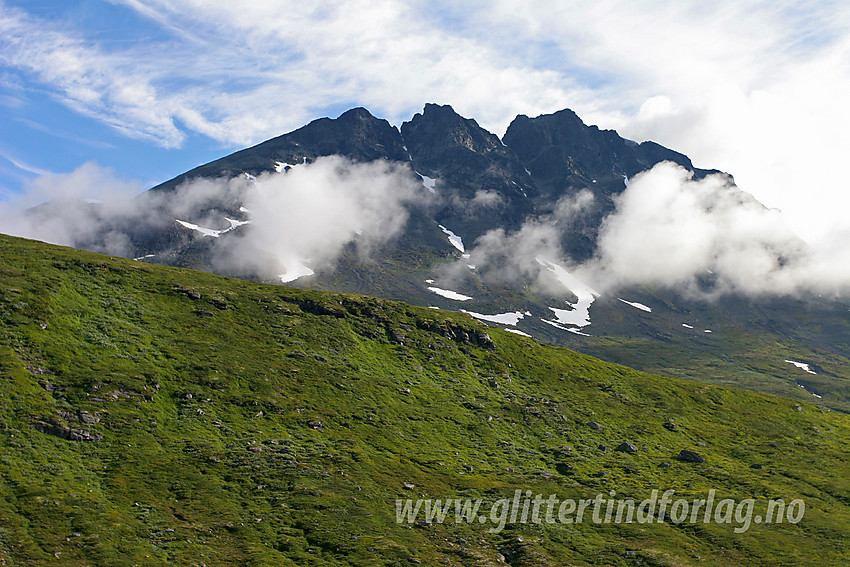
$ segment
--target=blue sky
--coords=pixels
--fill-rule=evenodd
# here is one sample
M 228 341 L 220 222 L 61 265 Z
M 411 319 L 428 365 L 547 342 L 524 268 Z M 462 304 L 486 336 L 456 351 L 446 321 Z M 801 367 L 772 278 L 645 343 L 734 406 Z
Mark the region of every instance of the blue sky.
M 45 174 L 72 172 L 87 162 L 114 169 L 115 175 L 146 188 L 205 162 L 353 106 L 362 106 L 398 125 L 431 101 L 450 105 L 500 135 L 516 114 L 536 115 L 571 107 L 585 120 L 638 140 L 651 139 L 690 155 L 697 165 L 731 171 L 739 185 L 769 206 L 783 209 L 795 230 L 811 239 L 850 231 L 844 212 L 850 207 L 850 189 L 841 165 L 850 153 L 850 113 L 843 99 L 850 90 L 850 8 L 838 1 L 718 2 L 494 0 L 490 1 L 338 0 L 328 2 L 192 0 L 0 0 L 0 200 L 15 198 Z

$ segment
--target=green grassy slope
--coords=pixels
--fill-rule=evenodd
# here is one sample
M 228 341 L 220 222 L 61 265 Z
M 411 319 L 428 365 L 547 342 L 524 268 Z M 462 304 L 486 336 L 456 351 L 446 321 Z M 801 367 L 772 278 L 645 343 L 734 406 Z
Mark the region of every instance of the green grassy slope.
M 850 558 L 850 423 L 847 416 L 786 398 L 641 373 L 485 326 L 464 316 L 364 297 L 267 286 L 181 269 L 150 265 L 0 236 L 0 565 L 501 565 L 612 565 L 846 565 Z M 716 489 L 718 498 L 755 498 L 760 513 L 770 498 L 805 499 L 806 513 L 800 524 L 754 525 L 744 534 L 714 523 L 593 524 L 514 524 L 495 534 L 490 523 L 396 523 L 397 498 L 483 498 L 486 506 L 519 490 L 565 498 L 589 498 L 615 490 L 618 497 L 644 499 L 655 489 L 672 489 L 690 501 Z M 696 450 L 707 459 L 699 465 L 675 459 L 681 449 Z M 612 450 L 626 440 L 639 450 L 630 454 Z M 676 431 L 663 427 L 672 418 Z

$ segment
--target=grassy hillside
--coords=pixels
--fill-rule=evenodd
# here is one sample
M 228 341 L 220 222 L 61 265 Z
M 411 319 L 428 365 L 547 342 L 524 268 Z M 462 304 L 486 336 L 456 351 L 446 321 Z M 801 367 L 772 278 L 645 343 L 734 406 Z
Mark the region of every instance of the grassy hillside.
M 645 374 L 478 324 L 465 316 L 363 297 L 261 285 L 182 269 L 150 265 L 0 236 L 0 565 L 505 565 L 846 565 L 850 559 L 850 422 L 846 416 L 793 400 L 736 389 Z M 753 499 L 760 514 L 770 499 L 805 500 L 805 516 L 799 524 L 754 524 L 744 533 L 735 533 L 736 524 L 662 522 L 618 524 L 509 524 L 499 532 L 488 522 L 396 522 L 397 498 L 481 498 L 486 507 L 519 491 L 585 500 L 601 494 L 643 500 L 655 489 L 693 500 L 716 490 L 717 498 Z M 699 452 L 706 460 L 698 464 L 676 459 L 681 449 Z M 615 451 L 622 442 L 632 442 L 637 452 Z

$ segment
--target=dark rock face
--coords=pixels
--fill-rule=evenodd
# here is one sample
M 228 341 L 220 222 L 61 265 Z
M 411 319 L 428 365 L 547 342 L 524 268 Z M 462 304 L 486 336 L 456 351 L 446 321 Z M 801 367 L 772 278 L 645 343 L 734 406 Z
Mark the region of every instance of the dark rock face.
M 573 197 L 584 191 L 589 191 L 595 199 L 579 218 L 571 220 L 572 230 L 565 234 L 562 244 L 564 250 L 577 259 L 586 259 L 592 255 L 599 226 L 605 216 L 614 210 L 614 197 L 624 190 L 626 179 L 663 161 L 672 161 L 694 172 L 696 177 L 701 177 L 711 172 L 694 169 L 689 157 L 652 142 L 638 143 L 622 138 L 614 130 L 601 130 L 595 126 L 586 126 L 573 110 L 566 109 L 555 113 L 531 118 L 524 115 L 517 116 L 507 130 L 503 141 L 531 173 L 531 178 L 538 190 L 537 211 L 549 212 L 559 199 Z
M 204 177 L 212 178 L 235 177 L 245 173 L 256 175 L 275 170 L 276 163 L 299 164 L 311 161 L 321 156 L 342 155 L 354 161 L 366 162 L 381 159 L 396 161 L 405 161 L 409 159 L 399 131 L 385 120 L 376 118 L 364 108 L 355 108 L 344 113 L 335 119 L 325 118 L 318 119 L 301 128 L 196 168 L 152 189 L 158 191 L 172 189 L 189 180 Z
M 518 228 L 522 222 L 534 209 L 534 198 L 539 192 L 518 157 L 501 142 L 498 137 L 479 126 L 476 121 L 458 115 L 450 106 L 427 104 L 422 114 L 417 114 L 401 127 L 402 136 L 409 150 L 413 168 L 419 173 L 436 179 L 443 199 L 435 216 L 441 222 L 461 231 L 470 241 L 494 227 Z M 492 201 L 484 207 L 474 199 L 487 194 Z
M 555 113 L 532 118 L 520 114 L 510 125 L 504 137 L 504 142 L 524 163 L 531 172 L 536 183 L 549 195 L 560 195 L 578 187 L 591 187 L 595 193 L 609 194 L 621 191 L 624 186 L 623 176 L 630 177 L 663 161 L 672 161 L 690 170 L 694 169 L 689 157 L 652 142 L 638 143 L 622 138 L 614 130 L 601 130 L 595 126 L 586 126 L 572 110 L 566 109 Z
M 493 134 L 479 126 L 475 120 L 461 117 L 448 105 L 442 106 L 427 104 L 421 114 L 417 113 L 410 121 L 403 124 L 401 130 L 402 136 L 410 152 L 414 168 L 425 175 L 444 178 L 468 197 L 473 197 L 476 189 L 489 189 L 497 191 L 507 197 L 514 195 L 523 197 L 535 195 L 536 190 L 519 159 Z

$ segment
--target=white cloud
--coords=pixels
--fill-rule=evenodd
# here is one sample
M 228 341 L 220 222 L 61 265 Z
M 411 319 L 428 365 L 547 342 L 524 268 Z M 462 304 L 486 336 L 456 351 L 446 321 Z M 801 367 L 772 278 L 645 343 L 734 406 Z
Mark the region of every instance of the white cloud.
M 613 289 L 631 285 L 674 287 L 696 294 L 709 296 L 732 292 L 754 295 L 766 294 L 781 295 L 802 292 L 839 293 L 850 288 L 850 273 L 846 248 L 812 248 L 797 237 L 778 210 L 766 208 L 731 184 L 724 175 L 716 175 L 695 181 L 687 170 L 666 161 L 632 178 L 628 187 L 616 200 L 616 210 L 604 220 L 599 232 L 597 257 L 577 269 L 578 273 L 598 287 Z
M 121 179 L 110 169 L 100 167 L 93 163 L 86 163 L 73 172 L 64 174 L 45 174 L 28 183 L 25 191 L 0 204 L 0 224 L 4 233 L 72 247 L 82 242 L 93 243 L 93 248 L 100 252 L 121 255 L 128 254 L 131 249 L 128 238 L 121 229 L 114 229 L 104 220 L 118 218 L 132 213 L 140 217 L 141 212 L 134 212 L 133 197 L 142 190 L 141 184 Z M 33 207 L 40 207 L 34 211 L 26 212 Z
M 367 256 L 371 249 L 391 241 L 403 229 L 408 217 L 406 205 L 416 198 L 421 199 L 425 190 L 409 168 L 390 162 L 353 163 L 338 156 L 323 157 L 310 164 L 297 166 L 287 172 L 263 174 L 256 179 L 245 203 L 251 222 L 243 237 L 232 242 L 226 255 L 218 259 L 218 269 L 245 271 L 267 277 L 296 271 L 305 264 L 314 270 L 332 269 L 348 244 L 355 244 L 362 255 Z
M 167 234 L 173 237 L 178 224 L 210 235 L 234 226 L 239 230 L 209 243 L 214 247 L 211 257 L 215 268 L 224 272 L 268 278 L 309 268 L 317 270 L 332 270 L 347 246 L 353 246 L 363 258 L 399 235 L 408 220 L 408 205 L 423 205 L 430 195 L 409 167 L 388 162 L 353 163 L 339 156 L 328 156 L 285 172 L 262 174 L 249 182 L 243 175 L 232 179 L 197 179 L 184 184 L 172 191 L 142 193 L 141 184 L 120 179 L 112 170 L 89 162 L 71 173 L 42 175 L 29 183 L 24 193 L 0 205 L 0 227 L 4 233 L 128 257 L 148 254 L 151 250 L 134 248 L 139 241 L 160 240 Z M 250 222 L 225 220 L 240 206 L 247 210 Z M 173 243 L 177 247 L 182 243 L 178 236 Z
M 558 244 L 585 210 L 595 204 L 589 191 L 561 200 L 553 213 L 528 219 L 519 230 L 508 233 L 501 229 L 486 232 L 470 249 L 471 258 L 448 265 L 443 275 L 453 282 L 471 277 L 463 268 L 468 261 L 476 265 L 476 271 L 488 284 L 537 285 L 540 290 L 557 295 L 564 290 L 552 284 L 537 257 L 563 264 L 577 278 L 605 294 L 636 286 L 674 289 L 703 299 L 735 293 L 751 296 L 779 296 L 808 294 L 843 295 L 850 291 L 850 250 L 847 246 L 850 230 L 830 234 L 829 245 L 811 246 L 797 236 L 780 210 L 767 208 L 735 186 L 727 175 L 717 174 L 696 180 L 689 171 L 668 161 L 633 177 L 624 191 L 614 198 L 615 208 L 601 223 L 594 258 L 577 264 L 566 257 Z

